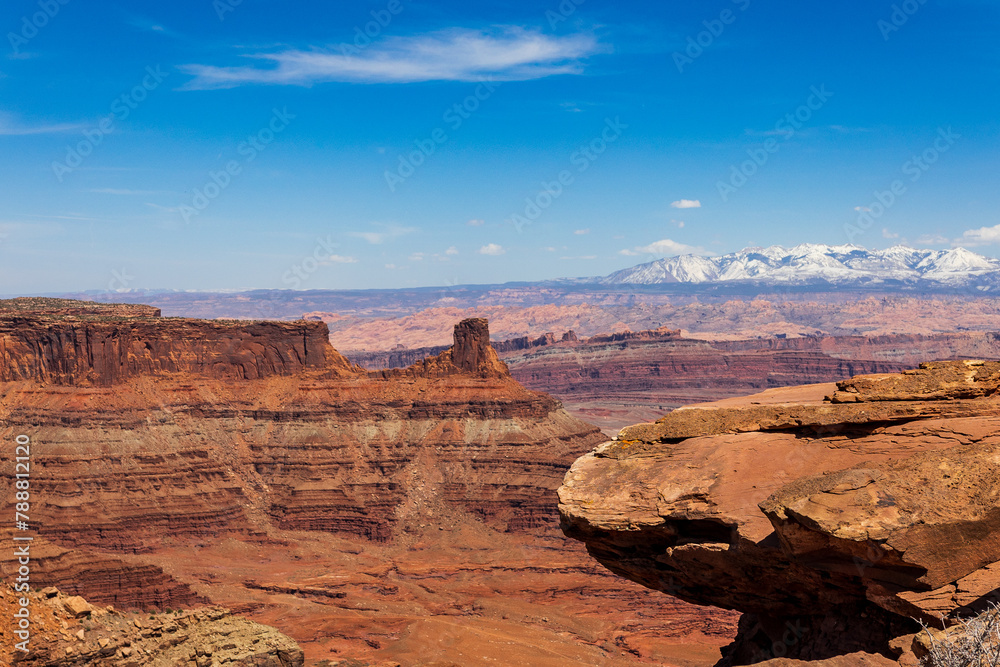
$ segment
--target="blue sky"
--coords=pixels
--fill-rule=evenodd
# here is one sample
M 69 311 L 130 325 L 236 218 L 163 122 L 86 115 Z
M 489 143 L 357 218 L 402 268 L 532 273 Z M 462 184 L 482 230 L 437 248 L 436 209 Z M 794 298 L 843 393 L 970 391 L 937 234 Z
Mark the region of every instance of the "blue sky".
M 0 44 L 0 294 L 115 289 L 383 288 L 598 275 L 681 251 L 720 255 L 750 245 L 816 243 L 947 248 L 959 244 L 996 257 L 1000 249 L 999 3 L 967 0 L 803 2 L 724 0 L 689 3 L 615 3 L 598 0 L 447 2 L 383 0 L 346 3 L 209 0 L 150 3 L 18 0 L 6 3 L 0 17 L 4 38 Z

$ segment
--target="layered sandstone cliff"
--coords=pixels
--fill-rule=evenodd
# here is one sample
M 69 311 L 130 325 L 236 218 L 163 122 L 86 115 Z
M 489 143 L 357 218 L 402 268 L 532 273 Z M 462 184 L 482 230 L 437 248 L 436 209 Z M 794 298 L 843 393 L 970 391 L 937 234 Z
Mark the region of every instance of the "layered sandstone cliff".
M 222 380 L 258 379 L 322 368 L 333 375 L 351 375 L 355 369 L 329 345 L 327 325 L 319 322 L 226 322 L 176 318 L 160 319 L 158 310 L 131 306 L 98 305 L 89 311 L 86 302 L 46 300 L 47 307 L 34 312 L 24 304 L 33 300 L 14 300 L 0 303 L 0 382 L 27 380 L 52 384 L 109 386 L 137 377 L 170 373 L 192 373 Z
M 707 341 L 668 335 L 615 340 L 618 336 L 594 337 L 575 344 L 561 344 L 502 356 L 516 379 L 529 388 L 549 392 L 568 402 L 639 403 L 676 406 L 750 393 L 776 387 L 835 381 L 859 374 L 903 371 L 929 359 L 982 358 L 1000 357 L 1000 337 L 993 334 L 955 334 L 771 338 L 725 341 Z
M 720 665 L 742 665 L 784 656 L 817 659 L 864 651 L 915 666 L 911 634 L 919 628 L 913 619 L 950 622 L 986 607 L 1000 588 L 1000 436 L 1000 362 L 935 362 L 906 373 L 862 376 L 839 384 L 774 390 L 745 399 L 680 409 L 654 423 L 625 428 L 618 437 L 575 462 L 558 494 L 565 533 L 585 542 L 591 555 L 617 574 L 689 601 L 743 611 L 740 636 Z
M 555 490 L 572 460 L 604 439 L 594 427 L 570 417 L 552 397 L 526 390 L 510 378 L 489 345 L 485 321 L 459 324 L 453 349 L 405 373 L 386 376 L 345 365 L 324 340 L 313 363 L 301 364 L 312 352 L 299 323 L 270 328 L 189 321 L 179 330 L 172 333 L 186 332 L 171 348 L 167 339 L 145 359 L 195 359 L 186 371 L 152 363 L 136 366 L 135 376 L 105 375 L 108 386 L 74 372 L 0 382 L 0 440 L 11 444 L 19 434 L 31 439 L 32 581 L 120 608 L 173 608 L 218 603 L 290 634 L 312 657 L 414 655 L 458 659 L 468 647 L 495 642 L 497 655 L 545 656 L 540 664 L 620 665 L 626 650 L 652 658 L 663 655 L 663 643 L 685 647 L 694 634 L 696 651 L 725 642 L 735 628 L 733 615 L 649 597 L 606 576 L 559 538 Z M 250 338 L 264 350 L 299 344 L 298 366 L 262 366 L 258 376 L 240 373 L 216 351 L 219 331 L 239 349 Z M 138 332 L 155 318 L 92 322 L 82 316 L 37 317 L 35 341 L 68 330 L 85 342 L 91 326 Z M 0 509 L 13 517 L 13 478 L 0 480 Z M 119 365 L 112 347 L 83 347 L 84 351 L 111 350 L 109 363 L 81 353 L 90 370 Z M 7 550 L 0 552 L 0 569 L 5 577 L 17 570 L 16 558 Z M 633 611 L 629 617 L 610 614 L 623 606 Z M 664 619 L 640 628 L 638 618 Z M 432 639 L 452 635 L 453 645 Z
M 32 483 L 40 500 L 34 508 L 41 535 L 60 545 L 135 554 L 151 550 L 165 538 L 176 539 L 227 532 L 249 534 L 272 523 L 280 528 L 342 532 L 385 541 L 431 498 L 468 510 L 505 529 L 515 530 L 556 521 L 551 495 L 568 460 L 601 438 L 593 427 L 568 417 L 550 397 L 524 390 L 511 379 L 489 344 L 486 320 L 469 320 L 456 326 L 454 347 L 405 372 L 368 375 L 346 364 L 326 343 L 325 324 L 234 324 L 195 322 L 112 322 L 106 339 L 95 335 L 90 322 L 39 319 L 31 328 L 19 318 L 0 322 L 20 340 L 33 340 L 32 349 L 69 351 L 65 346 L 44 347 L 44 342 L 67 339 L 80 343 L 69 356 L 75 363 L 34 364 L 35 357 L 7 343 L 7 369 L 33 369 L 33 377 L 3 382 L 0 400 L 4 438 L 27 432 L 37 442 Z M 123 350 L 146 349 L 143 363 L 120 364 Z M 112 387 L 90 386 L 94 374 Z M 80 377 L 84 364 L 92 375 Z M 39 385 L 57 378 L 60 384 Z

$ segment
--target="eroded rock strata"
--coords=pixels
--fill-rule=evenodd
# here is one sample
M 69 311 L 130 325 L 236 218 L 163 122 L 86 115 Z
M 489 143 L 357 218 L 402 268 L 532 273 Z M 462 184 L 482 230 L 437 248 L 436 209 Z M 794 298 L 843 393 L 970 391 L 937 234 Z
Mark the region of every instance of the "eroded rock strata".
M 112 386 L 137 377 L 170 373 L 190 373 L 221 380 L 240 380 L 292 375 L 301 371 L 323 369 L 329 376 L 350 376 L 356 370 L 329 345 L 326 325 L 314 322 L 255 322 L 190 320 L 182 318 L 160 319 L 158 310 L 131 306 L 116 308 L 97 306 L 89 313 L 84 302 L 67 301 L 65 308 L 51 307 L 39 311 L 0 304 L 0 382 L 24 380 L 50 384 Z M 32 302 L 18 299 L 13 302 Z
M 899 372 L 929 359 L 1000 358 L 1000 337 L 991 333 L 959 333 L 924 335 L 765 337 L 742 340 L 701 340 L 680 335 L 676 330 L 662 329 L 579 338 L 572 332 L 503 341 L 493 344 L 515 379 L 527 388 L 551 394 L 561 400 L 570 413 L 602 427 L 609 436 L 628 424 L 653 419 L 681 405 L 746 395 L 776 387 L 838 381 L 859 374 Z M 406 366 L 442 350 L 428 349 L 349 354 L 350 360 L 367 368 Z
M 59 545 L 136 554 L 152 550 L 165 538 L 191 538 L 229 533 L 251 535 L 272 523 L 282 529 L 340 532 L 378 540 L 387 539 L 432 499 L 463 508 L 508 531 L 556 522 L 552 493 L 568 459 L 600 439 L 595 429 L 566 415 L 555 400 L 516 385 L 489 345 L 486 320 L 470 320 L 456 326 L 455 347 L 406 371 L 370 375 L 345 363 L 328 345 L 323 323 L 219 325 L 213 322 L 134 322 L 128 318 L 94 324 L 61 317 L 50 321 L 42 317 L 29 326 L 20 318 L 0 321 L 21 340 L 36 339 L 31 348 L 57 351 L 53 364 L 33 357 L 31 377 L 0 384 L 0 406 L 6 439 L 28 432 L 35 443 L 32 478 L 39 535 Z M 68 331 L 72 341 L 104 341 L 92 328 L 107 329 L 111 346 L 84 345 L 72 366 L 88 365 L 82 376 L 71 369 L 56 373 L 68 348 L 44 346 Z M 5 365 L 11 375 L 26 375 L 24 357 L 7 341 Z M 119 364 L 122 350 L 147 350 L 143 364 Z M 283 364 L 269 362 L 268 350 L 284 350 Z M 92 378 L 113 386 L 89 386 Z M 235 375 L 241 382 L 218 382 Z
M 1000 358 L 1000 338 L 993 334 L 888 335 L 884 336 L 828 336 L 712 341 L 667 335 L 655 336 L 648 336 L 614 342 L 591 338 L 572 344 L 564 343 L 502 354 L 514 377 L 528 388 L 551 393 L 568 404 L 678 406 L 757 392 L 776 387 L 837 381 L 859 374 L 898 372 L 930 359 Z
M 327 343 L 323 323 L 268 325 L 158 320 L 153 313 L 62 311 L 57 303 L 51 313 L 0 314 L 9 344 L 4 368 L 15 378 L 0 382 L 0 441 L 11 443 L 22 433 L 31 439 L 32 582 L 123 609 L 160 609 L 219 604 L 279 629 L 300 643 L 308 659 L 358 657 L 375 661 L 402 656 L 457 661 L 488 651 L 526 665 L 623 665 L 641 661 L 659 662 L 672 651 L 702 657 L 732 637 L 736 616 L 656 596 L 607 576 L 559 536 L 555 490 L 572 460 L 604 439 L 595 428 L 567 415 L 556 400 L 517 385 L 489 345 L 485 321 L 463 322 L 457 329 L 453 348 L 402 372 L 368 373 L 345 362 Z M 12 517 L 13 478 L 0 479 L 0 509 Z M 7 548 L 0 553 L 0 569 L 5 577 L 17 570 L 16 558 Z M 74 363 L 61 366 L 57 356 L 71 350 Z
M 564 532 L 585 542 L 591 555 L 615 573 L 691 602 L 743 611 L 739 635 L 721 665 L 752 664 L 770 658 L 826 659 L 862 651 L 915 664 L 906 641 L 889 641 L 919 629 L 914 620 L 956 619 L 984 608 L 1000 585 L 1000 362 L 932 362 L 903 373 L 860 376 L 841 383 L 774 390 L 744 399 L 679 409 L 654 423 L 630 427 L 574 464 L 558 493 Z

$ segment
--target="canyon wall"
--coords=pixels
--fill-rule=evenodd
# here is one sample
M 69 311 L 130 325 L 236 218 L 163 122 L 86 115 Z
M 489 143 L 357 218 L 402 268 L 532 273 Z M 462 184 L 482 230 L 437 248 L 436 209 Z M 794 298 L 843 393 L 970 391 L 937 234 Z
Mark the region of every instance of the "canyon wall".
M 469 320 L 456 327 L 453 347 L 406 370 L 367 373 L 346 363 L 326 342 L 323 324 L 215 323 L 106 315 L 16 315 L 4 318 L 7 379 L 0 381 L 0 442 L 13 443 L 18 435 L 30 437 L 32 581 L 124 609 L 165 608 L 215 603 L 277 627 L 300 643 L 308 658 L 428 656 L 462 662 L 470 646 L 525 664 L 619 665 L 636 661 L 661 662 L 666 650 L 712 655 L 735 631 L 735 615 L 649 595 L 598 568 L 559 534 L 555 491 L 570 463 L 604 439 L 596 428 L 568 415 L 556 400 L 518 385 L 489 345 L 486 321 Z M 0 478 L 0 510 L 13 517 L 14 478 Z M 0 552 L 0 571 L 8 578 L 19 566 L 10 549 Z
M 11 439 L 21 431 L 38 440 L 33 483 L 39 496 L 40 534 L 59 545 L 135 554 L 151 551 L 160 541 L 229 532 L 248 534 L 271 522 L 283 529 L 339 532 L 384 541 L 425 504 L 460 507 L 507 531 L 555 523 L 552 493 L 568 461 L 600 439 L 596 429 L 565 414 L 557 400 L 519 387 L 489 346 L 486 320 L 470 320 L 455 326 L 455 347 L 408 370 L 367 375 L 344 362 L 326 343 L 325 324 L 254 323 L 235 325 L 187 321 L 94 323 L 38 320 L 31 328 L 23 317 L 0 322 L 6 335 L 5 368 L 9 376 L 1 386 L 2 434 Z M 11 337 L 38 352 L 37 356 L 9 342 Z
M 327 325 L 316 322 L 281 323 L 271 322 L 248 323 L 149 318 L 75 319 L 71 317 L 50 318 L 27 315 L 0 318 L 0 381 L 30 380 L 47 383 L 71 385 L 89 384 L 107 386 L 144 375 L 185 372 L 221 379 L 254 379 L 293 374 L 302 370 L 324 368 L 345 373 L 350 365 L 329 347 Z
M 628 424 L 657 417 L 681 405 L 743 395 L 771 388 L 841 380 L 861 374 L 901 371 L 929 359 L 1000 358 L 1000 335 L 995 333 L 903 334 L 872 336 L 837 336 L 775 337 L 725 341 L 713 341 L 682 337 L 677 330 L 664 329 L 603 335 L 580 340 L 571 332 L 499 342 L 495 346 L 515 379 L 529 389 L 549 393 L 563 401 L 570 413 L 603 427 L 609 434 Z M 351 359 L 363 366 L 390 361 L 402 363 L 411 358 L 406 351 L 396 350 L 390 360 L 384 353 L 355 354 Z
M 557 345 L 523 353 L 503 355 L 514 377 L 528 388 L 547 391 L 569 403 L 585 401 L 632 402 L 680 405 L 740 395 L 775 387 L 841 380 L 859 374 L 901 371 L 928 359 L 1000 358 L 1000 336 L 992 333 L 966 333 L 958 334 L 771 338 L 730 341 L 707 341 L 668 336 L 618 342 L 597 342 L 594 338 L 575 345 Z

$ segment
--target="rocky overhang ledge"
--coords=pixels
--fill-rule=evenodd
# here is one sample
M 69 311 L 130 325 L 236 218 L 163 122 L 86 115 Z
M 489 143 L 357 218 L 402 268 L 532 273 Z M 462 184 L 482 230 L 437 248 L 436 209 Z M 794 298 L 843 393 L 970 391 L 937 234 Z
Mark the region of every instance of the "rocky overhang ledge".
M 842 383 L 771 390 L 751 397 L 679 409 L 656 422 L 632 426 L 574 463 L 558 493 L 564 533 L 584 542 L 592 556 L 617 574 L 688 601 L 745 612 L 739 635 L 718 665 L 751 664 L 783 656 L 814 660 L 866 654 L 890 664 L 914 664 L 916 620 L 951 622 L 985 608 L 1000 586 L 1000 363 L 979 361 L 930 362 L 905 373 L 858 376 Z

